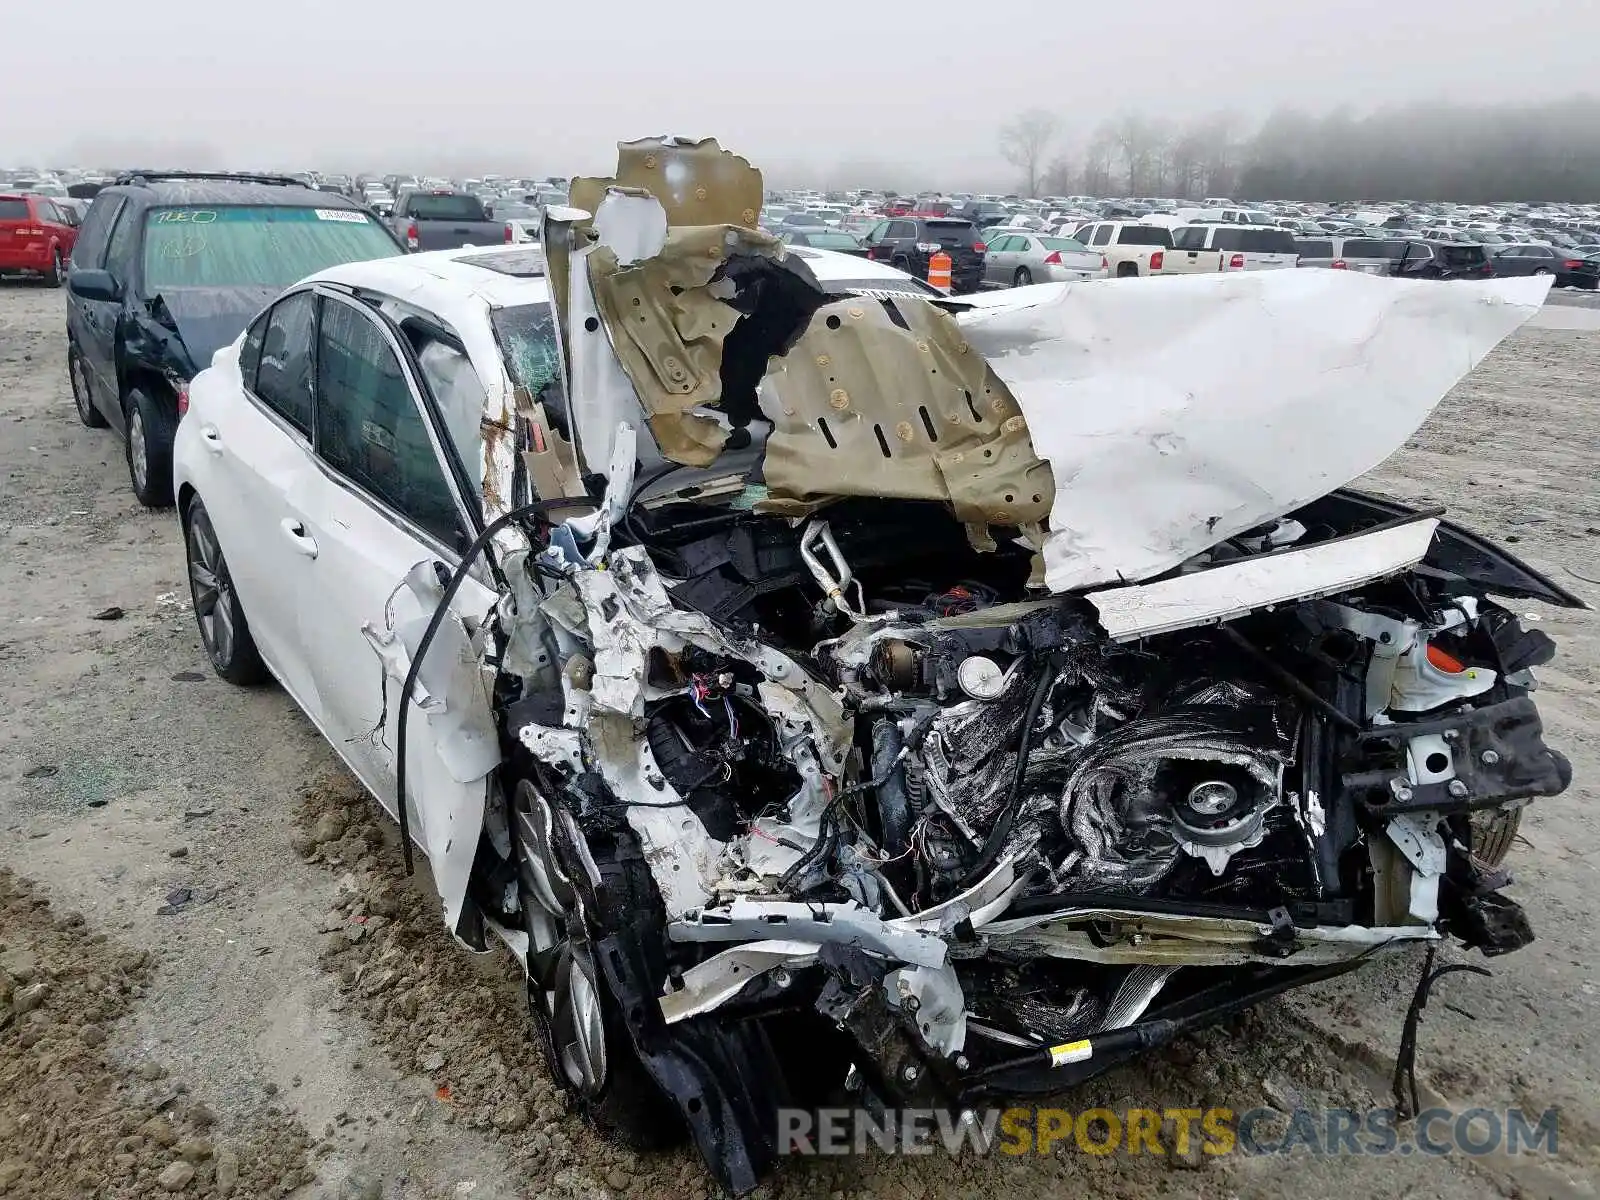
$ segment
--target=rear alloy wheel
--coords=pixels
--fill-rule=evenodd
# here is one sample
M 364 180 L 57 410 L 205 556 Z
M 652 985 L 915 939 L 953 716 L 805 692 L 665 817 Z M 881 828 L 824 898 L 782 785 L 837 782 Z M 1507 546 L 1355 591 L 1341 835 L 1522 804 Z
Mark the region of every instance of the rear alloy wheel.
M 108 422 L 95 406 L 85 364 L 82 355 L 75 346 L 69 346 L 68 357 L 69 378 L 78 415 L 82 424 L 89 428 L 105 428 Z
M 217 675 L 238 686 L 251 686 L 265 681 L 267 674 L 237 596 L 226 561 L 204 504 L 196 497 L 184 513 L 185 546 L 193 606 L 202 641 Z
M 1018 287 L 1030 286 L 1033 282 L 1031 272 L 1027 267 L 1020 267 L 1015 271 L 1014 281 L 1014 285 Z
M 173 503 L 172 484 L 172 454 L 176 425 L 176 413 L 165 406 L 143 387 L 134 387 L 129 393 L 126 402 L 126 453 L 133 492 L 143 505 L 154 508 L 168 507 Z
M 60 251 L 53 251 L 51 268 L 42 277 L 42 281 L 47 288 L 61 288 L 64 276 L 64 266 Z
M 1543 267 L 1539 267 L 1532 273 L 1536 276 L 1548 276 L 1553 273 L 1547 268 Z

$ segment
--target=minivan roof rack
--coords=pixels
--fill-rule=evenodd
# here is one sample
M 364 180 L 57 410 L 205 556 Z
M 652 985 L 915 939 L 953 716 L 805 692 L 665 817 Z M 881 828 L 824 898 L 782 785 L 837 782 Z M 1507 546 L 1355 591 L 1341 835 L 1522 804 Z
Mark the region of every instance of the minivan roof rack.
M 119 185 L 166 180 L 188 180 L 255 183 L 268 185 L 304 187 L 308 186 L 302 181 L 288 176 L 237 172 L 206 172 L 175 170 L 134 169 L 120 173 L 114 182 Z

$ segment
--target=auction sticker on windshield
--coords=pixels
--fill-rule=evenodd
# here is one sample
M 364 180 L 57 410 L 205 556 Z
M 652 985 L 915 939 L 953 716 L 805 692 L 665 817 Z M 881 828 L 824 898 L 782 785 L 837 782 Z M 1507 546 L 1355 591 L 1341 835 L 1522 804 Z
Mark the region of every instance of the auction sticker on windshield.
M 365 214 L 351 210 L 338 210 L 314 209 L 317 219 L 327 221 L 338 221 L 354 223 L 367 223 L 369 219 Z

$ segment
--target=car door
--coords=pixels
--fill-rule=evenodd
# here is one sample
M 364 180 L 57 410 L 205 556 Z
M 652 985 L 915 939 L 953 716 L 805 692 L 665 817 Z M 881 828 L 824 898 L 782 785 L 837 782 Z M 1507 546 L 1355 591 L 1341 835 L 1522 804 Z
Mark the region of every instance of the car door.
M 449 438 L 395 326 L 367 305 L 341 292 L 321 289 L 315 373 L 315 465 L 289 499 L 313 565 L 313 601 L 300 607 L 299 634 L 317 669 L 323 732 L 394 816 L 399 692 L 419 639 L 475 522 L 444 456 Z M 488 772 L 500 759 L 492 714 L 465 638 L 494 604 L 495 592 L 470 576 L 458 592 L 429 654 L 408 714 L 406 806 L 412 835 L 428 854 L 448 910 L 459 903 L 476 845 Z
M 129 206 L 125 195 L 112 194 L 97 199 L 86 219 L 75 246 L 69 269 L 68 323 L 69 333 L 82 358 L 97 409 L 121 426 L 121 415 L 113 359 L 116 324 L 120 306 L 118 302 L 86 299 L 70 291 L 70 276 L 73 271 L 105 269 L 110 252 L 109 243 L 122 223 L 120 219 Z
M 282 298 L 252 323 L 239 347 L 239 394 L 215 404 L 208 395 L 185 420 L 199 421 L 200 443 L 206 450 L 191 479 L 210 516 L 255 641 L 268 666 L 314 723 L 322 724 L 322 707 L 313 663 L 300 636 L 298 613 L 315 593 L 313 550 L 288 502 L 312 470 L 313 361 L 318 297 L 305 289 Z
M 1003 234 L 986 244 L 984 276 L 987 282 L 1009 284 L 1012 278 L 1006 264 L 1010 248 L 1015 235 Z

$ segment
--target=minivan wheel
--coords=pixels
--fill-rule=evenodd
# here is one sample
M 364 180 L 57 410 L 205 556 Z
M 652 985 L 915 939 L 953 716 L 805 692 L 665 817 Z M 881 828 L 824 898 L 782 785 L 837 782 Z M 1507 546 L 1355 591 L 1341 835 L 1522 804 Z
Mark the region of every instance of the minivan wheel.
M 167 507 L 173 503 L 172 482 L 172 456 L 177 416 L 143 387 L 134 387 L 128 394 L 126 402 L 126 453 L 133 492 L 143 505 L 154 508 Z
M 108 422 L 95 406 L 85 364 L 80 351 L 74 346 L 69 346 L 68 355 L 69 378 L 78 415 L 82 424 L 89 428 L 105 428 Z
M 1014 285 L 1018 287 L 1029 286 L 1033 282 L 1031 272 L 1027 267 L 1020 267 L 1015 271 L 1014 281 Z
M 218 676 L 238 686 L 251 686 L 264 682 L 267 674 L 242 609 L 221 547 L 203 502 L 198 497 L 190 502 L 183 516 L 186 555 L 193 606 L 202 642 Z

